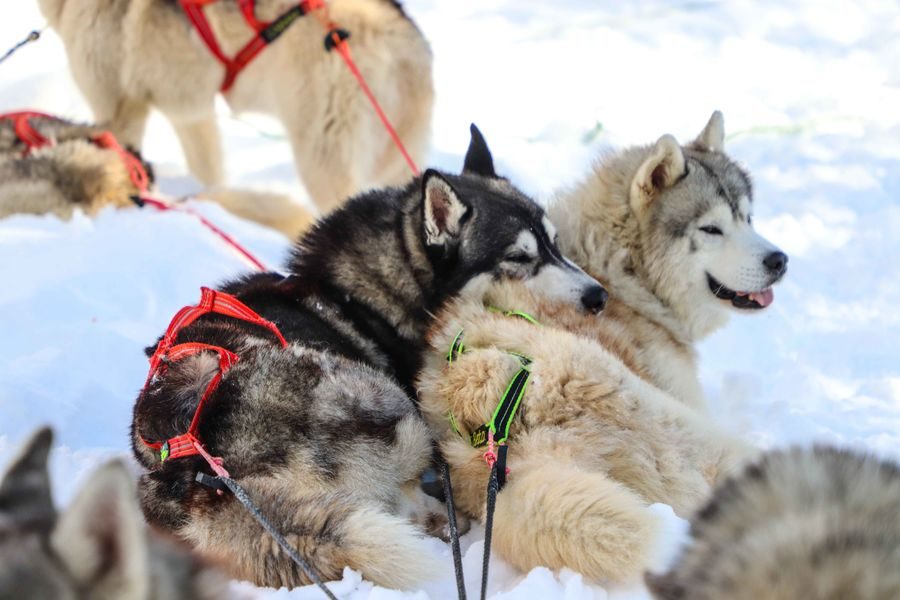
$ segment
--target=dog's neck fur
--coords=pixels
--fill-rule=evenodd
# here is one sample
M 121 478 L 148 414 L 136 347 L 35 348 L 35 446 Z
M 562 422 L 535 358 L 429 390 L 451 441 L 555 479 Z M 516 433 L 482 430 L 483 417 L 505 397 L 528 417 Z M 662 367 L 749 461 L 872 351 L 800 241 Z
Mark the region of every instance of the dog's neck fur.
M 562 250 L 584 269 L 599 279 L 607 286 L 612 298 L 625 304 L 641 316 L 666 330 L 679 344 L 692 348 L 694 344 L 725 324 L 728 315 L 722 311 L 717 313 L 703 312 L 662 299 L 652 287 L 649 268 L 644 262 L 639 224 L 630 206 L 629 195 L 632 179 L 652 147 L 643 146 L 629 148 L 606 158 L 595 167 L 587 179 L 551 202 L 548 212 L 558 228 Z
M 325 291 L 340 304 L 345 317 L 352 313 L 356 323 L 365 322 L 360 334 L 371 338 L 383 350 L 391 347 L 406 357 L 403 363 L 420 354 L 428 327 L 438 307 L 458 290 L 453 282 L 439 281 L 422 236 L 423 224 L 420 180 L 416 179 L 400 199 L 373 195 L 355 199 L 320 223 L 301 240 L 290 266 L 291 274 Z M 390 358 L 396 376 L 403 382 L 405 368 Z

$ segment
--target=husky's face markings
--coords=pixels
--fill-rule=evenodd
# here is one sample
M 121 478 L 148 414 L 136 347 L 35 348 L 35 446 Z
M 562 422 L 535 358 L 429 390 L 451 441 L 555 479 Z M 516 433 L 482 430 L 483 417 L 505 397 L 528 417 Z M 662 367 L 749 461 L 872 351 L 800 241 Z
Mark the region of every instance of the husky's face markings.
M 438 253 L 454 270 L 462 272 L 471 280 L 463 288 L 468 292 L 483 288 L 488 282 L 506 279 L 523 280 L 529 288 L 548 298 L 580 305 L 585 311 L 598 312 L 605 306 L 607 294 L 597 282 L 561 254 L 555 229 L 540 207 L 508 182 L 494 173 L 491 155 L 478 130 L 473 125 L 471 142 L 462 176 L 441 178 L 442 183 L 428 183 L 433 177 L 426 176 L 425 229 L 428 244 L 438 246 Z M 472 181 L 472 175 L 492 180 L 490 185 Z
M 746 173 L 723 153 L 723 133 L 720 116 L 715 115 L 699 138 L 682 149 L 670 136 L 663 136 L 638 172 L 632 191 L 632 205 L 642 223 L 648 256 L 643 257 L 645 264 L 657 265 L 650 277 L 656 280 L 656 288 L 674 290 L 669 302 L 678 303 L 679 297 L 702 301 L 704 305 L 720 305 L 724 302 L 736 309 L 761 309 L 770 305 L 774 298 L 771 286 L 780 280 L 786 272 L 787 256 L 752 228 L 752 186 Z

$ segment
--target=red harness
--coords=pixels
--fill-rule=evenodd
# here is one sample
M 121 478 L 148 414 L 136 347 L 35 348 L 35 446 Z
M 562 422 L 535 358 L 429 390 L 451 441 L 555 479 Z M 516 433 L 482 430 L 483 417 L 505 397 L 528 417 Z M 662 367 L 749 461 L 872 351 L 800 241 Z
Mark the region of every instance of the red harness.
M 203 11 L 205 5 L 213 3 L 218 0 L 179 0 L 180 5 L 188 18 L 210 51 L 224 67 L 226 72 L 220 90 L 223 94 L 232 87 L 238 75 L 259 53 L 267 45 L 273 42 L 298 18 L 325 5 L 323 0 L 303 0 L 271 22 L 262 22 L 255 18 L 255 0 L 237 0 L 246 23 L 255 31 L 255 36 L 233 57 L 226 56 L 219 45 Z
M 146 391 L 151 382 L 167 369 L 168 365 L 201 352 L 210 351 L 217 353 L 219 358 L 218 372 L 207 385 L 196 408 L 187 432 L 162 442 L 149 442 L 141 438 L 147 447 L 160 451 L 161 461 L 196 455 L 202 456 L 218 476 L 229 477 L 228 472 L 223 468 L 221 459 L 210 455 L 202 446 L 198 438 L 199 422 L 205 403 L 217 388 L 223 376 L 239 359 L 238 355 L 222 347 L 196 342 L 175 344 L 178 333 L 203 315 L 213 313 L 235 318 L 266 328 L 275 336 L 283 347 L 289 345 L 275 324 L 263 318 L 232 295 L 203 287 L 200 302 L 195 306 L 186 306 L 175 315 L 150 360 L 150 369 L 142 393 Z
M 31 123 L 31 118 L 44 118 L 54 120 L 59 120 L 58 118 L 48 114 L 35 111 L 20 111 L 0 114 L 0 120 L 13 120 L 15 134 L 24 145 L 23 156 L 27 156 L 35 149 L 55 145 L 57 141 L 43 136 Z M 129 174 L 130 179 L 141 194 L 149 189 L 150 179 L 141 161 L 119 143 L 112 133 L 105 131 L 91 139 L 97 146 L 115 151 L 119 155 Z

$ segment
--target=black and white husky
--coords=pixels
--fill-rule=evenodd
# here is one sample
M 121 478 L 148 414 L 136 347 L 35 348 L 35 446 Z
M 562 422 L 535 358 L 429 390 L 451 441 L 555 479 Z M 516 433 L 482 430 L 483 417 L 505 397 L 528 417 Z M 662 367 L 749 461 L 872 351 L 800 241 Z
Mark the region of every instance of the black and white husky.
M 488 280 L 522 279 L 538 292 L 597 313 L 607 299 L 603 287 L 562 256 L 542 209 L 507 181 L 495 175 L 491 154 L 475 126 L 462 173 L 457 176 L 430 170 L 403 187 L 372 191 L 351 200 L 301 239 L 288 266 L 290 275 L 258 274 L 228 284 L 223 289 L 279 328 L 289 344 L 283 348 L 266 329 L 246 321 L 215 315 L 204 316 L 180 332 L 176 341 L 202 343 L 226 349 L 240 357 L 205 403 L 196 436 L 213 456 L 221 457 L 232 477 L 244 486 L 278 528 L 324 579 L 337 578 L 348 564 L 379 585 L 408 588 L 430 575 L 434 561 L 422 539 L 423 532 L 442 528 L 440 509 L 428 509 L 418 481 L 432 458 L 432 438 L 410 395 L 432 316 L 451 297 L 479 291 Z M 308 581 L 234 499 L 194 483 L 196 472 L 211 470 L 198 456 L 165 460 L 143 442 L 167 440 L 187 431 L 199 398 L 219 371 L 219 356 L 208 350 L 171 363 L 138 397 L 133 416 L 134 453 L 147 470 L 140 483 L 141 503 L 150 522 L 175 533 L 227 567 L 233 575 L 267 586 L 295 586 Z

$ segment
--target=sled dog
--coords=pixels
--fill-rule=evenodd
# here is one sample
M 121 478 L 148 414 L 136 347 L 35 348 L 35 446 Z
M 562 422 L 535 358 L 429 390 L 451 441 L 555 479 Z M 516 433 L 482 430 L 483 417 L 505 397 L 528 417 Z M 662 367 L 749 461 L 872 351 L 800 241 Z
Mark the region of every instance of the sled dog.
M 646 576 L 651 592 L 660 600 L 690 599 L 695 600 L 767 598 L 773 600 L 806 598 L 854 600 L 888 600 L 900 596 L 900 466 L 854 452 L 825 447 L 772 452 L 723 484 L 691 523 L 692 539 L 674 566 L 666 575 Z
M 584 314 L 551 299 L 538 297 L 516 282 L 492 282 L 482 300 L 470 296 L 448 303 L 429 334 L 431 349 L 417 383 L 421 407 L 450 466 L 458 506 L 474 517 L 483 515 L 489 470 L 483 459 L 485 431 L 522 368 L 531 372 L 508 434 L 509 481 L 497 497 L 493 550 L 523 571 L 540 565 L 571 568 L 597 579 L 627 580 L 642 574 L 654 543 L 656 521 L 646 509 L 649 503 L 664 502 L 686 517 L 708 496 L 715 484 L 753 454 L 751 449 L 719 430 L 704 412 L 692 343 L 722 323 L 723 305 L 739 310 L 762 309 L 773 301 L 770 287 L 783 275 L 787 258 L 751 229 L 751 192 L 747 175 L 722 151 L 722 116 L 716 112 L 697 140 L 683 147 L 665 135 L 655 145 L 625 149 L 604 159 L 584 183 L 553 201 L 548 211 L 558 230 L 561 250 L 609 289 L 610 299 L 602 316 Z
M 193 557 L 173 541 L 147 531 L 135 498 L 134 483 L 123 463 L 115 459 L 94 472 L 65 511 L 58 515 L 52 501 L 47 462 L 52 440 L 51 430 L 44 428 L 35 433 L 11 464 L 0 483 L 0 598 L 59 599 L 188 600 L 221 598 L 227 587 L 225 578 Z
M 94 112 L 95 120 L 129 146 L 140 148 L 149 109 L 159 109 L 172 124 L 178 136 L 191 172 L 208 187 L 224 183 L 219 133 L 213 103 L 223 81 L 224 69 L 203 43 L 178 4 L 172 0 L 38 0 L 44 17 L 63 40 L 75 80 Z M 325 213 L 350 196 L 373 185 L 399 184 L 409 179 L 408 167 L 337 52 L 327 52 L 323 46 L 326 32 L 314 15 L 299 18 L 240 73 L 224 98 L 233 110 L 259 112 L 278 118 L 286 131 L 299 175 L 317 207 Z M 351 35 L 349 42 L 356 63 L 415 161 L 421 162 L 426 151 L 433 100 L 430 49 L 424 37 L 399 4 L 389 0 L 329 0 L 330 17 Z M 234 0 L 218 0 L 202 7 L 225 56 L 233 56 L 254 36 Z M 261 21 L 271 21 L 297 5 L 296 0 L 256 0 L 255 15 Z
M 443 529 L 443 509 L 422 493 L 418 480 L 433 458 L 432 438 L 411 397 L 430 318 L 450 298 L 497 280 L 511 279 L 585 311 L 599 311 L 607 295 L 597 282 L 560 255 L 542 209 L 493 171 L 491 154 L 475 126 L 461 176 L 429 170 L 404 187 L 373 190 L 353 199 L 320 222 L 299 241 L 284 278 L 274 274 L 258 274 L 227 284 L 223 290 L 278 327 L 287 345 L 275 343 L 273 332 L 245 321 L 215 315 L 202 317 L 178 333 L 176 342 L 202 343 L 232 351 L 239 358 L 222 376 L 217 355 L 209 350 L 173 362 L 140 393 L 134 411 L 132 447 L 147 471 L 138 485 L 147 520 L 191 543 L 200 553 L 228 566 L 232 575 L 266 586 L 296 586 L 308 582 L 236 500 L 194 483 L 197 471 L 210 472 L 209 465 L 197 456 L 169 460 L 146 445 L 187 431 L 199 397 L 213 377 L 222 377 L 200 415 L 198 437 L 259 505 L 264 513 L 324 579 L 335 579 L 348 564 L 379 586 L 410 587 L 431 575 L 435 561 L 421 535 Z
M 55 117 L 34 116 L 28 122 L 34 130 L 49 141 L 47 145 L 29 150 L 16 132 L 14 122 L 10 120 L 0 120 L 0 218 L 19 213 L 34 214 L 51 213 L 68 220 L 77 207 L 91 217 L 105 206 L 134 207 L 133 199 L 143 192 L 136 184 L 121 153 L 97 142 L 107 132 L 94 125 L 82 124 Z M 270 192 L 228 188 L 215 188 L 198 193 L 194 198 L 216 202 L 233 214 L 280 231 L 293 240 L 312 225 L 313 215 L 286 195 Z M 127 160 L 139 161 L 151 186 L 154 182 L 152 165 L 131 148 L 123 148 L 132 158 Z
M 70 218 L 76 207 L 92 216 L 105 206 L 125 207 L 134 205 L 130 198 L 140 192 L 130 177 L 128 168 L 122 156 L 113 149 L 99 145 L 96 140 L 105 132 L 102 128 L 50 117 L 32 117 L 28 121 L 31 127 L 51 143 L 29 150 L 15 130 L 15 122 L 10 119 L 0 119 L 0 218 L 18 213 L 37 214 L 52 213 L 64 219 Z M 132 149 L 123 149 L 142 165 L 152 184 L 154 170 Z

